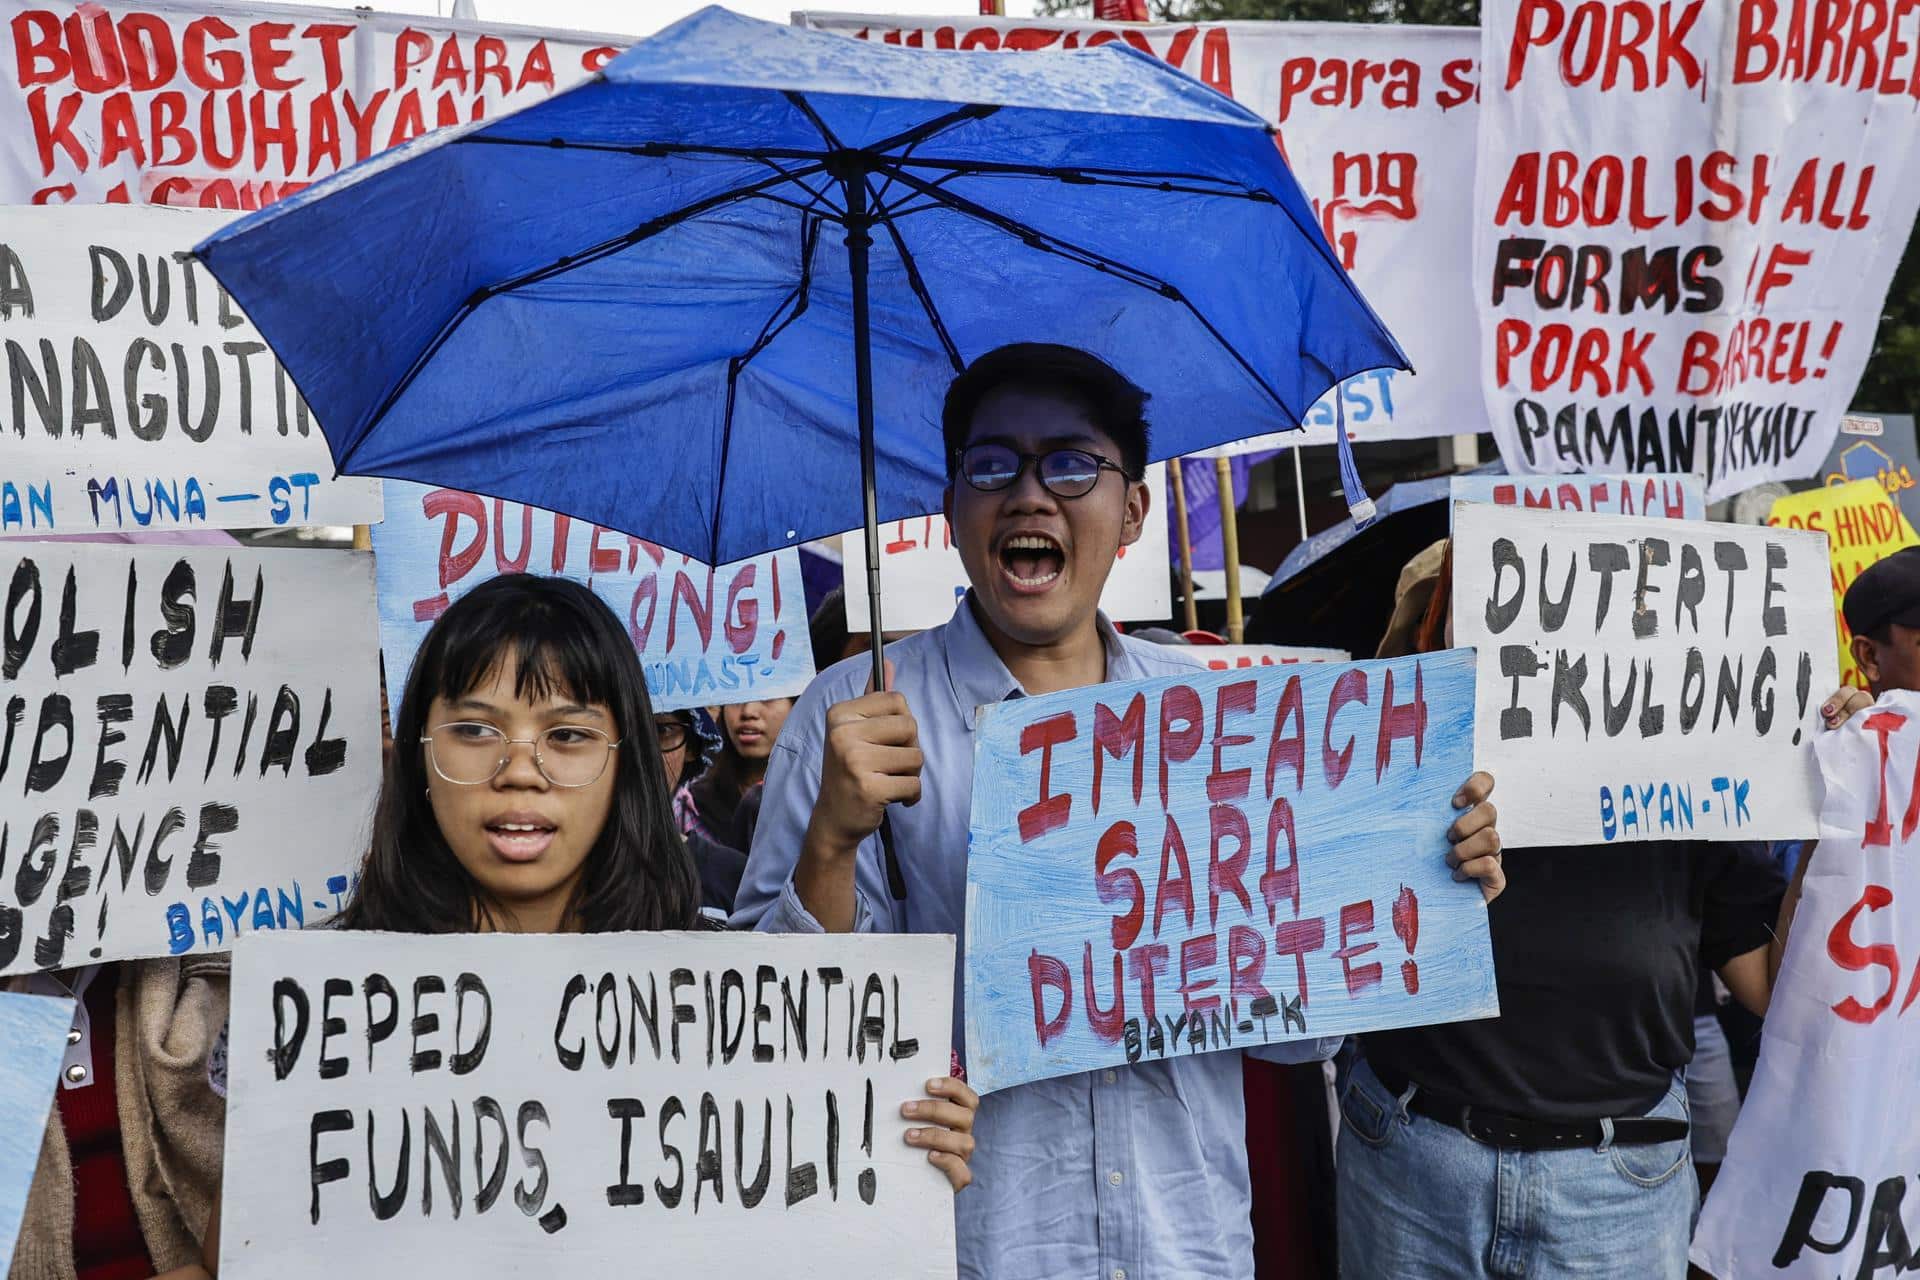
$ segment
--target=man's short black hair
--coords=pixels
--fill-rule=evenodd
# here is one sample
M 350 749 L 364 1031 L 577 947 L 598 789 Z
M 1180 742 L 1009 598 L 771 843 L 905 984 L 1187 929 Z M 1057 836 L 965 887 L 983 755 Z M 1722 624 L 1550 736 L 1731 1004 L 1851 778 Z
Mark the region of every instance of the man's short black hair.
M 978 358 L 953 380 L 945 399 L 942 424 L 950 477 L 969 436 L 976 411 L 989 394 L 1004 388 L 1058 396 L 1080 405 L 1091 422 L 1114 442 L 1128 477 L 1138 480 L 1145 470 L 1151 434 L 1144 410 L 1150 396 L 1102 359 L 1083 350 L 1059 344 L 1019 343 L 1002 346 Z

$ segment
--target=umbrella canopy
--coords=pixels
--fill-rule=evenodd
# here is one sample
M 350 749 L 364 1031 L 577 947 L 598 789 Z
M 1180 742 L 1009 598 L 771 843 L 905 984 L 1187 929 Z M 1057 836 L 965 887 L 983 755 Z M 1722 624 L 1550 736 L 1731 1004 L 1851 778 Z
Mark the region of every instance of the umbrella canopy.
M 225 227 L 197 252 L 258 325 L 316 413 L 341 471 L 454 486 L 565 511 L 719 563 L 881 519 L 936 511 L 946 476 L 938 410 L 948 381 L 968 361 L 1008 341 L 1063 342 L 1100 353 L 1151 393 L 1155 458 L 1290 427 L 1336 379 L 1406 360 L 1336 262 L 1262 120 L 1229 99 L 1126 45 L 1007 58 L 902 49 L 760 22 L 708 8 L 629 50 L 588 82 L 506 117 L 427 135 Z M 871 508 L 861 482 L 862 420 L 871 421 Z

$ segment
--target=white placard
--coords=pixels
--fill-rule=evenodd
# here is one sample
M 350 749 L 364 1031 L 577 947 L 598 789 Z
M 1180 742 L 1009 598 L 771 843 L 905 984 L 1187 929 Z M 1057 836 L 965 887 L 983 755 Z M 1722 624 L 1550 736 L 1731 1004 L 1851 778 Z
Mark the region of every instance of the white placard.
M 1920 206 L 1920 118 L 1914 111 L 1912 11 L 1891 5 L 1664 0 L 1606 5 L 1559 0 L 1490 0 L 1482 6 L 1483 88 L 1471 243 L 1486 413 L 1510 472 L 1689 472 L 1704 475 L 1710 502 L 1762 483 L 1812 477 L 1829 450 L 1873 348 L 1883 301 Z
M 223 213 L 116 206 L 8 208 L 0 233 L 0 358 L 11 393 L 0 404 L 0 535 L 375 523 L 381 516 L 379 483 L 365 478 L 334 479 L 334 464 L 318 425 L 263 339 L 209 273 L 190 257 L 192 247 L 228 219 Z
M 322 931 L 245 940 L 235 956 L 222 1274 L 235 1280 L 330 1280 L 335 1276 L 516 1277 L 745 1276 L 951 1278 L 956 1271 L 952 1193 L 943 1174 L 906 1142 L 899 1107 L 948 1070 L 954 946 L 951 935 L 780 936 L 755 933 L 410 936 Z
M 1474 166 L 1480 46 L 1473 28 L 1302 22 L 1108 23 L 1071 19 L 929 18 L 806 11 L 794 14 L 796 24 L 909 47 L 1012 52 L 1082 48 L 1118 40 L 1181 69 L 1240 102 L 1277 127 L 1276 141 L 1342 264 L 1401 344 L 1420 376 L 1385 369 L 1348 377 L 1338 393 L 1348 431 L 1355 442 L 1441 436 L 1480 429 L 1485 411 L 1476 374 L 1478 341 L 1470 260 L 1463 251 L 1473 228 L 1469 176 Z M 1331 391 L 1304 415 L 1305 431 L 1254 438 L 1245 449 L 1334 442 L 1337 404 Z
M 35 0 L 0 0 L 0 117 L 14 124 L 0 144 L 0 202 L 18 204 L 148 203 L 230 210 L 256 210 L 356 161 L 440 127 L 498 115 L 580 81 L 631 43 L 629 38 L 343 8 L 272 4 Z
M 1837 1276 L 1890 1280 L 1911 1272 L 1916 1237 L 1915 1181 L 1920 1178 L 1920 1130 L 1913 1111 L 1920 1046 L 1920 840 L 1913 817 L 1920 802 L 1920 694 L 1894 691 L 1816 743 L 1825 787 L 1819 844 L 1811 857 L 1768 1012 L 1758 1065 L 1694 1239 L 1691 1259 L 1717 1277 L 1770 1276 L 1814 1280 Z
M 1307 663 L 1342 663 L 1351 661 L 1351 653 L 1341 649 L 1272 645 L 1174 645 L 1166 647 L 1169 655 L 1188 660 L 1205 669 L 1219 671 L 1267 666 Z
M 1656 518 L 1585 515 L 1461 502 L 1453 513 L 1453 633 L 1458 643 L 1478 647 L 1476 765 L 1497 778 L 1502 841 L 1509 847 L 1566 846 L 1657 839 L 1783 839 L 1814 835 L 1820 791 L 1809 736 L 1819 731 L 1819 703 L 1838 683 L 1826 537 L 1806 532 Z
M 969 583 L 945 517 L 935 514 L 887 523 L 880 528 L 883 624 L 889 632 L 924 630 L 948 621 Z M 1155 463 L 1146 468 L 1145 481 L 1152 499 L 1140 539 L 1120 552 L 1102 592 L 1100 608 L 1116 621 L 1160 620 L 1172 612 L 1168 523 L 1161 515 L 1166 490 L 1165 463 Z M 849 631 L 865 634 L 870 628 L 864 535 L 857 531 L 842 536 L 845 604 Z
M 0 974 L 227 948 L 240 936 L 312 925 L 337 911 L 360 862 L 382 763 L 372 556 L 341 551 L 213 549 L 15 542 L 0 556 L 5 652 L 0 671 L 6 725 L 0 748 L 0 836 L 10 854 L 0 886 Z

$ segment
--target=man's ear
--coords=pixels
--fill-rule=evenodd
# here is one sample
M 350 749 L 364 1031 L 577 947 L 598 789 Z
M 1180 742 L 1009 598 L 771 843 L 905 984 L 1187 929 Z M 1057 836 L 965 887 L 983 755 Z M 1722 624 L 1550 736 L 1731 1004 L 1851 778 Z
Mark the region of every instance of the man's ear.
M 951 526 L 954 494 L 954 484 L 950 479 L 943 490 L 942 505 L 941 509 L 943 515 Z
M 1121 546 L 1133 545 L 1141 537 L 1152 506 L 1150 487 L 1144 482 L 1129 482 L 1120 541 Z
M 1877 644 L 1868 636 L 1857 634 L 1851 638 L 1850 649 L 1856 665 L 1864 678 L 1870 683 L 1876 683 L 1879 677 L 1877 653 Z

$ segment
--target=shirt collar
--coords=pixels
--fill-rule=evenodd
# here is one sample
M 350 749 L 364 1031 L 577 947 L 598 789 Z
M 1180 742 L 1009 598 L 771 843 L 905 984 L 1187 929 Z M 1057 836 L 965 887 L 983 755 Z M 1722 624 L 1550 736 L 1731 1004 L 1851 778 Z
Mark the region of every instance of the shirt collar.
M 971 604 L 973 593 L 970 589 L 959 601 L 952 619 L 944 628 L 947 669 L 955 702 L 964 722 L 973 728 L 979 708 L 1026 694 L 993 647 L 977 619 Z M 1126 650 L 1116 629 L 1102 611 L 1095 617 L 1106 655 L 1106 675 L 1109 680 L 1134 678 L 1143 674 Z

